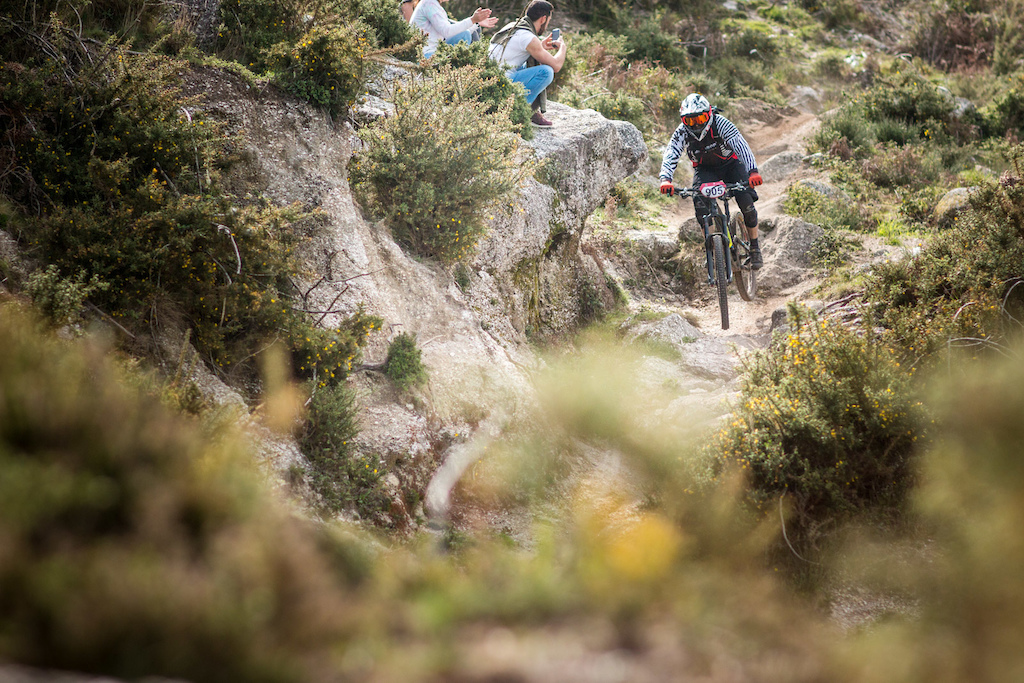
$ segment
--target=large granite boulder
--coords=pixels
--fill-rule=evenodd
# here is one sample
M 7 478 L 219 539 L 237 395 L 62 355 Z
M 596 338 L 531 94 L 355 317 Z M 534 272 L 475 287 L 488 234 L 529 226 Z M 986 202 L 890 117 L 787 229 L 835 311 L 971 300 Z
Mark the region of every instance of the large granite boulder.
M 765 264 L 758 277 L 758 289 L 760 294 L 774 294 L 805 279 L 812 265 L 811 246 L 825 234 L 821 227 L 792 216 L 779 216 L 774 221 L 774 230 L 766 234 L 762 241 L 762 248 Z
M 933 213 L 933 217 L 938 227 L 943 228 L 950 227 L 959 215 L 963 213 L 970 205 L 970 194 L 974 188 L 956 188 L 946 193 L 939 201 Z

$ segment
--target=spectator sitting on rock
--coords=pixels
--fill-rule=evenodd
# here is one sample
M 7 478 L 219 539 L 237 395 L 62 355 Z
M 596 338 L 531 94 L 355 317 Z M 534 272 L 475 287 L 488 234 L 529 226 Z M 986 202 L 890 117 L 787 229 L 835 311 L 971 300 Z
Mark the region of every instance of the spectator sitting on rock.
M 546 89 L 565 62 L 567 48 L 564 39 L 555 40 L 549 35 L 542 40 L 540 37 L 550 24 L 553 8 L 552 4 L 546 0 L 532 0 L 519 20 L 506 25 L 491 38 L 490 59 L 509 67 L 507 74 L 512 81 L 522 83 L 527 91 L 526 99 L 535 111 L 530 121 L 537 126 L 550 127 L 553 123 L 543 116 L 546 109 Z M 555 54 L 551 54 L 550 49 L 556 49 Z
M 418 4 L 419 0 L 400 0 L 400 9 L 404 19 L 408 23 L 410 23 L 414 10 Z
M 424 58 L 429 59 L 435 53 L 438 43 L 442 40 L 451 45 L 463 42 L 473 42 L 474 38 L 479 36 L 478 28 L 493 28 L 497 22 L 497 17 L 491 17 L 490 9 L 478 8 L 471 17 L 458 22 L 452 22 L 438 0 L 420 0 L 411 15 L 410 24 L 427 34 L 427 40 L 423 50 Z

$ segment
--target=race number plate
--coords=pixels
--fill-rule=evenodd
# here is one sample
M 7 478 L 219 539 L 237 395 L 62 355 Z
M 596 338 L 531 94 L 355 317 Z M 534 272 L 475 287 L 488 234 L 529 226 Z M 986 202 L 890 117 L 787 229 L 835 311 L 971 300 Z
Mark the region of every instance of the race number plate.
M 699 192 L 706 197 L 711 198 L 718 198 L 724 196 L 726 193 L 726 187 L 725 183 L 721 181 L 702 184 L 699 188 Z

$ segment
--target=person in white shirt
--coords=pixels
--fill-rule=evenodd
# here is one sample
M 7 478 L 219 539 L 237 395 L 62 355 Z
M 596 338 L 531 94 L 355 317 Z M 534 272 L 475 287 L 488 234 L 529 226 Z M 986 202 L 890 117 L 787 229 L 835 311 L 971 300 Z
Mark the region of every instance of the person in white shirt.
M 410 24 L 424 32 L 428 36 L 423 51 L 424 58 L 432 57 L 440 40 L 452 45 L 462 42 L 472 42 L 474 32 L 479 28 L 493 28 L 497 22 L 497 17 L 491 17 L 490 9 L 478 8 L 471 17 L 458 22 L 452 22 L 438 0 L 420 0 L 410 17 Z
M 407 23 L 411 22 L 411 18 L 414 10 L 419 0 L 400 0 L 400 9 L 404 19 Z
M 520 20 L 507 24 L 492 37 L 489 55 L 491 59 L 508 67 L 507 75 L 512 81 L 522 83 L 527 91 L 526 101 L 535 109 L 531 121 L 535 125 L 548 128 L 554 124 L 543 116 L 546 102 L 545 91 L 565 62 L 567 48 L 564 38 L 553 40 L 551 35 L 540 38 L 550 24 L 553 7 L 547 0 L 532 0 Z M 553 49 L 557 51 L 553 54 L 549 51 Z

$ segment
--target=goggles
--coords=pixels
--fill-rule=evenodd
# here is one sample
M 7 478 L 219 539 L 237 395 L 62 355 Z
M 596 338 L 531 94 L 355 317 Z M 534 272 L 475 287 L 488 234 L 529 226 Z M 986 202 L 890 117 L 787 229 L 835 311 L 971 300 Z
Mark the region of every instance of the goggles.
M 681 116 L 681 119 L 684 124 L 692 127 L 704 125 L 710 120 L 711 113 L 707 111 L 696 114 L 689 114 Z

